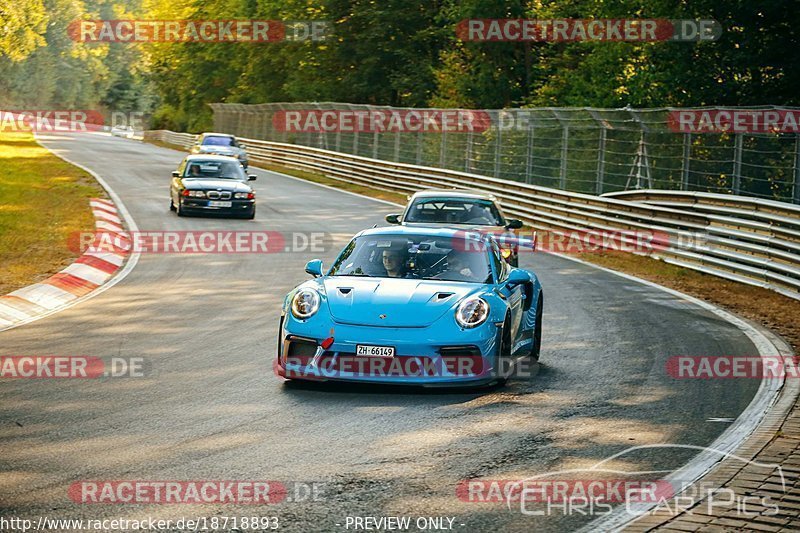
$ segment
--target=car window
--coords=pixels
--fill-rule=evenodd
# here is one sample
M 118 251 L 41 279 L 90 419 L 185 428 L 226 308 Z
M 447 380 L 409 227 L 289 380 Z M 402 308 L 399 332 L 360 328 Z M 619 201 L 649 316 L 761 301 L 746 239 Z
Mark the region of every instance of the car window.
M 201 143 L 202 145 L 225 146 L 236 146 L 233 138 L 225 136 L 208 136 L 203 139 Z
M 502 218 L 495 204 L 489 200 L 473 199 L 423 198 L 414 201 L 408 209 L 403 221 L 419 223 L 438 223 L 480 225 L 503 226 Z
M 186 167 L 185 171 L 182 175 L 186 178 L 191 179 L 215 178 L 245 180 L 246 177 L 239 163 L 235 161 L 203 160 L 196 159 L 185 162 Z
M 356 238 L 346 247 L 331 269 L 330 275 L 337 276 L 389 277 L 477 283 L 490 283 L 492 279 L 486 247 L 480 243 L 469 241 L 462 237 L 434 237 L 422 235 L 369 235 Z

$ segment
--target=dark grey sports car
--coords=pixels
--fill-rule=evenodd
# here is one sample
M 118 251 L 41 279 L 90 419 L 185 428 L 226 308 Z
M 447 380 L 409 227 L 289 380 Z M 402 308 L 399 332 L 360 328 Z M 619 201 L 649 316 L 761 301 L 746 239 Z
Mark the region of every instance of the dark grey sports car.
M 247 182 L 255 180 L 255 175 L 246 175 L 238 160 L 231 157 L 198 154 L 187 156 L 173 173 L 170 191 L 170 210 L 177 211 L 178 217 L 193 213 L 212 213 L 225 214 L 250 219 L 254 219 L 256 206 L 255 193 Z

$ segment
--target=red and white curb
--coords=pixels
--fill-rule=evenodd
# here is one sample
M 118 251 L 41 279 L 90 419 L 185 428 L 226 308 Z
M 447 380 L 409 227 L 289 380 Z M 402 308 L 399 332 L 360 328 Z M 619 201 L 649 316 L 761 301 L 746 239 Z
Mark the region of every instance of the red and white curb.
M 43 281 L 17 290 L 5 296 L 0 296 L 0 329 L 4 329 L 52 312 L 72 303 L 95 290 L 110 280 L 125 263 L 127 253 L 116 253 L 88 251 L 76 260 L 73 264 Z M 121 219 L 115 206 L 111 201 L 94 198 L 89 201 L 95 218 L 95 226 L 98 231 L 117 233 L 124 232 Z

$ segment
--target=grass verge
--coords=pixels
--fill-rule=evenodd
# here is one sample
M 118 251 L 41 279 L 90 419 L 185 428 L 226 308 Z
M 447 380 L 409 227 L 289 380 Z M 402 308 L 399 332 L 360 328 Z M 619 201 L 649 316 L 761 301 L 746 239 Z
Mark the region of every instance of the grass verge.
M 94 219 L 89 203 L 91 197 L 105 197 L 104 191 L 89 174 L 64 161 L 36 143 L 30 132 L 0 132 L 0 166 L 4 170 L 0 179 L 0 275 L 0 295 L 45 279 L 69 265 L 79 254 L 69 249 L 68 238 L 75 232 L 94 231 Z
M 576 258 L 613 270 L 633 275 L 712 303 L 760 324 L 780 334 L 797 352 L 800 347 L 800 302 L 770 290 L 730 281 L 697 271 L 669 264 L 655 259 L 622 252 L 574 254 Z M 277 165 L 258 164 L 259 168 L 264 168 L 314 182 L 404 205 L 407 199 L 404 195 L 352 184 L 304 171 L 297 170 Z M 153 143 L 168 147 L 163 143 Z

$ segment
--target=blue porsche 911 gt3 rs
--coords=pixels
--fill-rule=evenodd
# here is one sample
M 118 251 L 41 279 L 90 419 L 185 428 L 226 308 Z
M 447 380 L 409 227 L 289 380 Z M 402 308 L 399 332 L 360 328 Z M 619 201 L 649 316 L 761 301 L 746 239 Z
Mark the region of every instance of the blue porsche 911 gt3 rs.
M 518 362 L 538 359 L 541 342 L 543 298 L 541 284 L 534 273 L 510 266 L 503 258 L 493 237 L 456 229 L 391 227 L 371 229 L 359 233 L 343 250 L 325 275 L 320 260 L 309 261 L 305 270 L 315 278 L 301 284 L 286 296 L 280 318 L 276 374 L 287 379 L 328 380 L 434 386 L 478 385 L 504 381 Z

